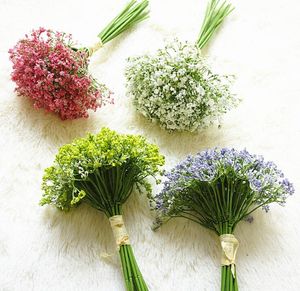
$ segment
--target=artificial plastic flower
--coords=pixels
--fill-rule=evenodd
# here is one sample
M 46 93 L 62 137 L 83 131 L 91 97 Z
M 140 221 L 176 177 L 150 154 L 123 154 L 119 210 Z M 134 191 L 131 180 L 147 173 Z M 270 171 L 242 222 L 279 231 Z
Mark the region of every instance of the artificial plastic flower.
M 49 112 L 53 112 L 59 115 L 61 119 L 75 119 L 83 117 L 88 118 L 88 109 L 95 110 L 108 103 L 113 103 L 112 93 L 105 85 L 100 83 L 89 73 L 88 68 L 89 62 L 91 55 L 105 44 L 132 26 L 148 17 L 148 12 L 146 9 L 148 5 L 148 0 L 144 0 L 137 4 L 136 0 L 132 0 L 115 19 L 108 24 L 98 35 L 99 41 L 93 46 L 89 48 L 82 47 L 78 48 L 75 44 L 71 35 L 63 32 L 59 32 L 49 29 L 41 28 L 32 31 L 30 35 L 26 35 L 24 39 L 20 40 L 13 48 L 9 50 L 10 59 L 13 64 L 13 69 L 11 77 L 17 86 L 15 90 L 20 95 L 28 97 L 33 100 L 34 108 L 42 108 Z
M 155 208 L 158 214 L 154 228 L 158 228 L 173 217 L 183 217 L 199 224 L 215 232 L 220 238 L 222 253 L 221 263 L 222 267 L 221 291 L 238 291 L 235 263 L 236 254 L 239 243 L 234 234 L 237 224 L 242 220 L 253 221 L 251 214 L 256 210 L 261 207 L 268 213 L 270 204 L 275 202 L 284 205 L 288 197 L 294 193 L 293 185 L 289 181 L 273 162 L 265 161 L 263 157 L 251 154 L 245 150 L 240 151 L 226 148 L 220 149 L 216 148 L 203 151 L 193 156 L 189 156 L 166 174 L 163 190 L 155 198 Z
M 41 201 L 41 205 L 49 204 L 54 205 L 61 210 L 67 211 L 83 203 L 87 204 L 105 214 L 110 222 L 119 252 L 127 291 L 148 291 L 147 286 L 136 262 L 122 216 L 122 206 L 129 198 L 134 187 L 151 195 L 151 184 L 145 179 L 149 176 L 154 177 L 161 174 L 160 166 L 164 165 L 164 157 L 159 154 L 158 146 L 148 143 L 143 136 L 119 134 L 105 127 L 96 135 L 90 134 L 85 138 L 76 139 L 71 144 L 67 144 L 61 147 L 52 166 L 45 170 L 42 186 L 44 193 Z
M 168 43 L 164 48 L 160 49 L 154 54 L 149 54 L 129 58 L 126 70 L 127 90 L 128 94 L 132 99 L 137 111 L 153 122 L 157 123 L 163 128 L 169 131 L 195 131 L 213 124 L 215 120 L 220 120 L 222 115 L 238 104 L 236 96 L 230 92 L 232 77 L 215 74 L 210 68 L 206 59 L 203 55 L 202 50 L 224 19 L 232 10 L 232 6 L 223 1 L 221 4 L 219 0 L 211 0 L 208 5 L 207 9 L 198 40 L 194 43 L 182 42 L 176 39 L 172 42 Z

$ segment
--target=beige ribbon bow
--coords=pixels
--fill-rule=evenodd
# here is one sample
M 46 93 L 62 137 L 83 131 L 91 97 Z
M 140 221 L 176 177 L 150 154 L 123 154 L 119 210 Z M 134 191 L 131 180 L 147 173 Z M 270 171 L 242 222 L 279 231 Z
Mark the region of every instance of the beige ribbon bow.
M 98 41 L 92 46 L 88 49 L 89 55 L 90 56 L 104 46 L 103 45 L 103 44 L 100 38 L 99 37 L 99 41 Z
M 222 249 L 221 265 L 224 266 L 231 266 L 231 271 L 234 278 L 235 278 L 235 263 L 237 250 L 239 246 L 239 242 L 238 241 L 233 234 L 224 234 L 220 236 L 220 241 Z
M 120 245 L 129 245 L 130 243 L 128 234 L 125 227 L 122 215 L 116 215 L 109 218 L 110 223 L 115 239 L 115 240 L 119 250 Z

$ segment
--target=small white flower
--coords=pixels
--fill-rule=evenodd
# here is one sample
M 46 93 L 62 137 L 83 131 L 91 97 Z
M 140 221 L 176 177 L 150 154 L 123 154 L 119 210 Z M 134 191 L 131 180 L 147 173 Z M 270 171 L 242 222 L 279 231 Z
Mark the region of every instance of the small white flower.
M 208 126 L 214 122 L 219 120 L 222 115 L 237 104 L 237 100 L 233 94 L 231 94 L 227 76 L 214 75 L 211 71 L 196 45 L 187 43 L 180 43 L 177 39 L 173 42 L 166 45 L 165 49 L 160 49 L 156 55 L 147 55 L 129 59 L 129 64 L 126 71 L 127 86 L 128 94 L 132 97 L 137 110 L 153 122 L 159 123 L 161 127 L 170 130 L 179 130 L 194 131 Z
M 46 185 L 50 187 L 54 185 L 53 181 L 51 180 L 47 180 L 46 183 Z

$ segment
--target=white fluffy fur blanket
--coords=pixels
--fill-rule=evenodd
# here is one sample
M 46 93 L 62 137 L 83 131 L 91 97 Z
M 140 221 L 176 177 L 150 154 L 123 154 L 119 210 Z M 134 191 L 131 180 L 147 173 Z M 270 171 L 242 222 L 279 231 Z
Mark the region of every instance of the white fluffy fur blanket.
M 8 60 L 7 50 L 30 30 L 42 26 L 73 33 L 74 37 L 85 44 L 92 43 L 98 32 L 124 4 L 126 0 L 51 0 L 0 0 L 0 130 L 0 291 L 89 291 L 124 290 L 123 280 L 117 255 L 106 261 L 99 255 L 103 252 L 113 253 L 115 249 L 108 221 L 103 215 L 88 207 L 82 207 L 66 215 L 50 207 L 40 207 L 38 203 L 41 196 L 40 186 L 44 168 L 51 164 L 58 147 L 87 132 L 97 132 L 103 125 L 122 132 L 144 134 L 150 141 L 158 144 L 166 156 L 167 168 L 172 166 L 188 154 L 213 146 L 230 146 L 247 149 L 275 161 L 295 185 L 296 194 L 290 198 L 285 208 L 273 206 L 267 215 L 258 209 L 253 224 L 240 223 L 236 235 L 240 241 L 237 263 L 240 291 L 300 291 L 300 212 L 298 191 L 300 184 L 299 152 L 300 128 L 299 110 L 300 106 L 299 72 L 300 64 L 300 2 L 296 0 L 284 1 L 275 0 L 230 1 L 237 7 L 214 39 L 206 52 L 214 63 L 216 71 L 236 74 L 237 78 L 235 90 L 243 100 L 237 109 L 227 114 L 221 129 L 213 127 L 199 134 L 169 134 L 138 116 L 125 94 L 124 77 L 125 60 L 128 56 L 154 50 L 162 46 L 165 38 L 176 37 L 193 41 L 198 33 L 206 4 L 205 0 L 165 1 L 151 0 L 151 18 L 130 32 L 113 41 L 95 55 L 92 60 L 91 69 L 96 77 L 107 84 L 115 93 L 116 104 L 99 110 L 86 120 L 68 121 L 63 122 L 53 115 L 34 110 L 28 100 L 14 95 L 14 85 L 10 80 L 11 65 Z M 127 226 L 139 265 L 152 291 L 207 291 L 219 290 L 220 278 L 220 250 L 217 237 L 206 229 L 183 220 L 172 221 L 155 234 L 150 229 L 152 217 L 145 197 L 135 194 L 124 209 Z

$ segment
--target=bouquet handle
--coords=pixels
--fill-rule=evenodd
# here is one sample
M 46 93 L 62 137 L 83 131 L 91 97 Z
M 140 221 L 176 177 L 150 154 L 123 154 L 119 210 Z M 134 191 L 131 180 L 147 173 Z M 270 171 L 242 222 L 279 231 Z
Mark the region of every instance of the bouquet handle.
M 127 291 L 148 291 L 148 288 L 146 284 L 140 271 L 133 252 L 132 248 L 130 244 L 129 236 L 126 230 L 122 215 L 115 215 L 110 217 L 109 218 L 110 224 L 113 232 L 118 249 L 122 266 L 123 274 L 125 281 Z
M 235 268 L 236 262 L 235 263 L 236 259 L 237 250 L 239 246 L 239 242 L 233 234 L 223 234 L 221 235 L 220 236 L 220 242 L 222 250 L 221 263 L 222 267 L 221 274 L 221 291 L 238 291 L 238 288 L 236 274 L 236 266 Z

